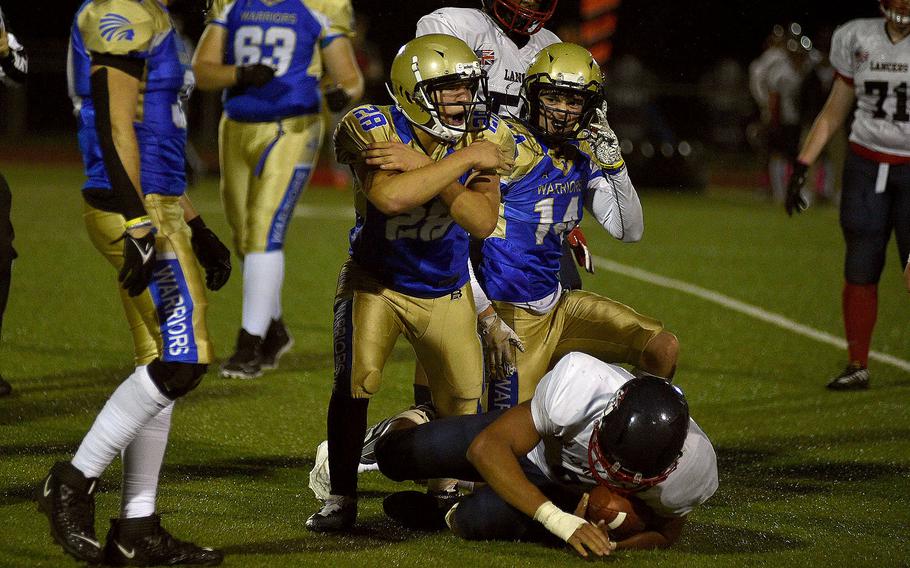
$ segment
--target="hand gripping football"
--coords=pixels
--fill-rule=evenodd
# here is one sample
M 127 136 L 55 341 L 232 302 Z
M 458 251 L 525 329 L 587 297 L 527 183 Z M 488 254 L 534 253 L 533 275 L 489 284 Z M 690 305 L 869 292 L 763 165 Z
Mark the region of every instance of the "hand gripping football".
M 603 486 L 597 486 L 590 493 L 586 513 L 586 519 L 595 524 L 602 520 L 612 539 L 621 540 L 644 531 L 651 516 L 651 511 L 643 502 L 634 497 L 625 497 Z

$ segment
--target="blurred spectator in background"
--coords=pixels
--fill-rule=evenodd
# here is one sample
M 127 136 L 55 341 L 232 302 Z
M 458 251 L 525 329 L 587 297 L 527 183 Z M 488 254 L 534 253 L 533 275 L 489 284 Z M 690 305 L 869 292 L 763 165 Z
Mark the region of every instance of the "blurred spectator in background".
M 832 26 L 824 26 L 813 35 L 813 66 L 804 79 L 800 93 L 801 131 L 807 132 L 815 118 L 822 109 L 830 91 L 835 77 L 835 68 L 831 65 L 828 55 L 830 49 L 833 30 Z M 834 202 L 838 199 L 836 187 L 839 187 L 839 170 L 844 158 L 846 147 L 846 136 L 835 136 L 819 157 L 810 175 L 811 185 L 810 195 L 823 201 Z
M 744 125 L 753 107 L 747 91 L 747 77 L 739 63 L 732 59 L 726 58 L 719 61 L 700 81 L 699 92 L 706 105 L 709 141 L 714 145 L 725 150 L 741 150 L 745 141 Z
M 802 34 L 802 27 L 796 23 L 791 23 L 788 27 L 782 49 L 786 57 L 777 59 L 767 68 L 764 81 L 768 97 L 768 148 L 769 152 L 768 171 L 772 200 L 783 203 L 785 195 L 790 164 L 795 158 L 798 151 L 801 131 L 800 96 L 803 81 L 812 65 L 810 54 L 812 47 L 811 39 Z
M 17 255 L 12 245 L 14 234 L 10 216 L 11 210 L 11 194 L 10 189 L 4 177 L 0 173 L 0 333 L 2 333 L 3 316 L 6 308 L 11 280 L 12 264 Z M 23 46 L 19 42 L 9 28 L 0 7 L 0 82 L 7 83 L 16 82 L 21 83 L 25 81 L 28 67 L 27 57 Z M 0 376 L 0 396 L 7 396 L 12 390 L 11 385 Z
M 846 245 L 842 306 L 849 361 L 844 370 L 828 382 L 827 388 L 834 390 L 868 389 L 870 378 L 868 363 L 871 340 L 877 316 L 879 282 L 885 263 L 887 246 L 893 231 L 897 243 L 899 259 L 906 275 L 910 252 L 910 115 L 907 104 L 907 84 L 910 80 L 910 51 L 906 48 L 910 29 L 910 0 L 880 0 L 880 8 L 884 18 L 855 19 L 838 28 L 833 35 L 830 59 L 837 73 L 830 94 L 793 163 L 793 171 L 787 191 L 785 208 L 790 215 L 808 207 L 802 192 L 809 168 L 818 158 L 822 150 L 838 132 L 852 110 L 855 114 L 850 127 L 850 150 L 845 161 L 840 209 L 840 223 Z
M 762 157 L 766 163 L 768 159 L 768 134 L 771 117 L 768 102 L 767 80 L 769 69 L 777 63 L 786 59 L 784 47 L 785 25 L 775 24 L 765 41 L 764 49 L 760 56 L 751 62 L 748 69 L 749 88 L 759 112 L 758 122 L 751 124 L 747 130 L 747 138 L 752 146 Z M 769 189 L 769 180 L 765 179 L 763 187 L 767 192 Z
M 259 377 L 265 369 L 276 369 L 280 358 L 294 343 L 283 321 L 281 297 L 285 271 L 284 244 L 294 208 L 308 183 L 317 159 L 325 125 L 321 112 L 323 100 L 330 110 L 337 113 L 363 94 L 363 78 L 358 70 L 351 42 L 353 18 L 350 0 L 315 0 L 307 2 L 264 4 L 248 0 L 217 0 L 210 13 L 210 20 L 196 50 L 193 63 L 199 89 L 211 90 L 224 89 L 224 110 L 219 131 L 222 200 L 233 235 L 235 253 L 243 260 L 243 285 L 242 318 L 234 353 L 221 366 L 222 376 L 249 379 Z M 324 67 L 330 80 L 320 93 L 320 78 Z

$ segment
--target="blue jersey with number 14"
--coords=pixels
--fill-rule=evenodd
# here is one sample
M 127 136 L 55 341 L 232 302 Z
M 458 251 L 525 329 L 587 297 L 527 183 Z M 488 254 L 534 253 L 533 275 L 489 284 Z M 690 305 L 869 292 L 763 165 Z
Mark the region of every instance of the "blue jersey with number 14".
M 247 122 L 266 122 L 288 117 L 319 112 L 321 100 L 319 86 L 322 65 L 320 47 L 332 39 L 328 17 L 299 0 L 284 0 L 280 2 L 257 0 L 237 0 L 220 9 L 210 24 L 222 26 L 227 32 L 223 62 L 230 65 L 263 64 L 275 68 L 275 77 L 264 86 L 224 90 L 224 110 L 230 119 Z
M 362 180 L 354 177 L 356 221 L 350 235 L 350 253 L 353 259 L 391 289 L 416 297 L 432 298 L 451 293 L 461 288 L 468 281 L 468 234 L 452 218 L 445 204 L 438 196 L 411 210 L 396 216 L 385 215 L 370 203 L 362 189 Z M 421 152 L 410 123 L 397 107 L 364 105 L 352 110 L 342 119 L 333 136 L 337 162 L 351 165 L 356 174 L 362 161 L 361 152 L 372 142 L 387 141 L 402 142 Z M 494 116 L 485 131 L 467 134 L 453 146 L 439 145 L 430 157 L 436 161 L 480 138 L 499 144 L 508 155 L 514 153 L 514 141 L 508 128 Z M 466 173 L 460 180 L 463 184 L 467 177 Z

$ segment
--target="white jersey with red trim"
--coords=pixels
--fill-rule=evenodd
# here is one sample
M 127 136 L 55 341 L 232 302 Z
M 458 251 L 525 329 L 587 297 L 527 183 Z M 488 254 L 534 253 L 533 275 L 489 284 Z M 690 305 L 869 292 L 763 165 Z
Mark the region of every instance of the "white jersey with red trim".
M 493 104 L 493 112 L 507 117 L 511 114 L 517 117 L 520 104 L 519 91 L 526 71 L 539 51 L 549 45 L 560 42 L 559 38 L 552 32 L 545 28 L 530 36 L 527 44 L 519 48 L 487 13 L 480 9 L 447 7 L 439 9 L 421 18 L 417 23 L 416 36 L 439 33 L 455 36 L 467 43 L 476 54 L 488 76 L 488 84 Z
M 837 28 L 833 36 L 830 60 L 839 75 L 853 83 L 857 106 L 849 137 L 850 141 L 877 152 L 905 157 L 910 156 L 910 108 L 908 104 L 908 85 L 910 81 L 910 36 L 897 43 L 893 43 L 887 33 L 884 18 L 855 19 Z
M 595 422 L 599 420 L 615 392 L 633 376 L 623 368 L 605 363 L 589 355 L 573 352 L 561 359 L 554 368 L 541 379 L 531 401 L 532 419 L 542 440 L 526 457 L 553 481 L 586 485 L 596 484 L 589 467 L 588 448 Z M 663 482 L 634 494 L 661 517 L 683 517 L 713 495 L 719 485 L 715 452 L 709 438 L 690 417 L 688 433 L 677 468 Z

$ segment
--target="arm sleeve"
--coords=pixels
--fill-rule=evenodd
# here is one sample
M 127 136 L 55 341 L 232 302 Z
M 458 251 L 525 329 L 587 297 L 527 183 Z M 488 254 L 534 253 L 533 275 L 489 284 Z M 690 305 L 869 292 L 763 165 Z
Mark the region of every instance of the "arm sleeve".
M 81 13 L 78 22 L 79 29 L 85 41 L 86 48 L 91 52 L 93 64 L 102 67 L 91 74 L 91 90 L 95 111 L 95 125 L 106 171 L 116 198 L 118 212 L 131 219 L 145 214 L 144 206 L 137 190 L 130 179 L 116 147 L 110 116 L 110 100 L 115 94 L 109 92 L 107 80 L 109 68 L 115 68 L 140 79 L 143 73 L 144 65 L 154 38 L 155 24 L 148 13 L 137 3 L 124 0 L 113 0 L 102 7 L 94 5 Z
M 625 242 L 636 242 L 641 239 L 644 228 L 642 207 L 636 191 L 629 177 L 628 168 L 623 168 L 613 173 L 606 174 L 595 168 L 592 162 L 593 174 L 588 183 L 585 206 L 601 225 L 615 238 Z
M 479 314 L 492 305 L 485 292 L 476 277 L 471 263 L 469 259 L 468 264 L 468 268 L 473 298 L 475 303 L 476 313 Z

